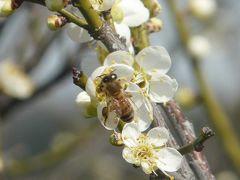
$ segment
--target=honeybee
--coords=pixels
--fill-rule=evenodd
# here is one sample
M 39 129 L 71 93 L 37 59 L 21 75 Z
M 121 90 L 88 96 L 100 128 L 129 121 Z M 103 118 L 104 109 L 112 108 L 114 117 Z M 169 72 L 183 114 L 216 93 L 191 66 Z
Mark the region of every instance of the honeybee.
M 98 91 L 99 91 L 105 94 L 106 98 L 107 106 L 102 109 L 102 114 L 104 118 L 104 124 L 106 123 L 109 113 L 113 112 L 114 111 L 118 118 L 127 123 L 131 122 L 133 120 L 134 116 L 134 110 L 133 105 L 130 99 L 131 95 L 125 91 L 123 80 L 119 79 L 118 80 L 117 74 L 116 74 L 112 72 L 111 73 L 107 75 L 103 75 L 102 79 L 100 83 Z

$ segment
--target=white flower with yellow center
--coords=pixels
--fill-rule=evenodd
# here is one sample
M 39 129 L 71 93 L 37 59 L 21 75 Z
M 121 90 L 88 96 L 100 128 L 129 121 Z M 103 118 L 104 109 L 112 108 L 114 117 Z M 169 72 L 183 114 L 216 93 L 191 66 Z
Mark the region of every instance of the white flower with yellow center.
M 125 146 L 122 154 L 124 159 L 129 163 L 134 164 L 137 166 L 141 166 L 144 172 L 148 174 L 154 173 L 159 168 L 163 173 L 168 174 L 165 172 L 175 172 L 180 168 L 183 157 L 176 149 L 170 147 L 166 147 L 166 144 L 169 138 L 169 134 L 166 128 L 162 127 L 157 127 L 152 129 L 146 134 L 142 134 L 138 128 L 135 124 L 130 123 L 125 125 L 122 131 L 122 139 Z
M 143 90 L 145 88 L 146 93 L 153 102 L 160 103 L 164 103 L 170 100 L 174 95 L 177 90 L 178 85 L 175 79 L 170 78 L 166 73 L 167 73 L 171 66 L 171 59 L 166 49 L 160 46 L 150 46 L 145 48 L 141 51 L 135 56 L 135 61 L 140 67 L 136 68 L 135 75 L 133 82 L 141 86 L 140 84 L 144 84 Z M 109 66 L 113 64 L 127 64 L 130 66 L 134 66 L 134 57 L 130 54 L 123 51 L 116 51 L 116 52 L 109 54 L 106 58 L 104 62 L 104 66 Z
M 138 127 L 141 131 L 145 131 L 150 125 L 153 119 L 153 114 L 152 107 L 150 103 L 147 98 L 143 95 L 142 90 L 135 84 L 131 82 L 134 74 L 134 70 L 132 67 L 125 64 L 114 64 L 109 66 L 102 66 L 98 68 L 92 73 L 87 82 L 86 87 L 86 91 L 91 98 L 92 103 L 97 103 L 97 114 L 100 121 L 105 128 L 111 130 L 115 130 L 118 125 L 120 119 L 114 110 L 110 114 L 109 112 L 107 119 L 104 118 L 102 112 L 103 108 L 108 106 L 107 102 L 107 98 L 110 98 L 102 94 L 97 92 L 97 90 L 99 87 L 101 79 L 100 77 L 104 77 L 112 72 L 117 75 L 117 78 L 123 82 L 126 89 L 123 89 L 123 93 L 127 93 L 130 94 L 129 100 L 131 103 L 134 110 L 134 116 L 133 121 Z M 128 52 L 124 52 L 127 54 L 130 54 Z
M 4 92 L 6 94 L 15 98 L 22 99 L 30 97 L 33 93 L 34 89 L 34 87 L 33 83 L 27 74 L 25 74 L 24 70 L 23 72 L 19 66 L 13 63 L 4 61 L 0 63 L 0 90 Z

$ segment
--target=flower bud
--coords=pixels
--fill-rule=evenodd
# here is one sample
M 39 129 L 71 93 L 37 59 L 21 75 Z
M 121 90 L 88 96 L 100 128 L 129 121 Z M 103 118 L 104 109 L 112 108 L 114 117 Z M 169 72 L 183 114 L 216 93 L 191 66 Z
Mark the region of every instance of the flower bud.
M 155 17 L 160 13 L 162 8 L 159 2 L 157 1 L 159 0 L 153 0 L 152 3 L 153 3 L 152 8 L 152 12 L 151 16 L 154 17 Z
M 47 22 L 48 28 L 51 30 L 56 30 L 63 26 L 67 23 L 67 18 L 63 16 L 57 15 L 52 15 L 48 17 Z
M 20 67 L 13 63 L 7 62 L 1 62 L 0 65 L 0 83 L 1 91 L 2 91 L 6 94 L 15 98 L 22 99 L 24 99 L 29 97 L 33 94 L 34 88 L 34 86 L 31 80 L 27 74 L 26 75 L 24 71 L 22 71 Z
M 117 146 L 122 146 L 123 144 L 122 138 L 121 137 L 121 133 L 114 132 L 110 137 L 109 140 L 112 145 Z
M 124 17 L 124 13 L 120 6 L 119 7 L 119 3 L 115 3 L 112 8 L 111 10 L 111 14 L 113 21 L 117 23 L 121 23 L 121 21 L 122 21 Z
M 45 0 L 46 5 L 49 10 L 52 11 L 58 11 L 62 9 L 63 9 L 66 4 L 66 1 L 64 0 Z
M 200 19 L 206 19 L 210 17 L 215 13 L 217 8 L 216 1 L 214 0 L 190 0 L 189 5 L 190 12 L 195 16 Z
M 5 17 L 11 15 L 14 11 L 14 9 L 12 7 L 12 0 L 0 0 L 0 17 Z
M 210 44 L 207 38 L 206 38 L 202 36 L 194 36 L 190 38 L 187 45 L 188 47 L 188 49 L 191 55 L 197 58 L 202 58 L 208 55 L 210 51 Z
M 195 106 L 197 99 L 197 98 L 194 93 L 192 89 L 187 87 L 183 87 L 185 88 L 180 88 L 177 92 L 175 97 L 178 103 L 184 108 L 189 108 L 193 107 L 194 104 Z
M 91 101 L 91 99 L 89 95 L 84 91 L 80 93 L 79 93 L 75 101 L 78 106 L 81 113 L 84 117 L 88 118 L 95 117 L 97 114 L 96 105 L 94 105 Z
M 149 32 L 149 33 L 158 32 L 162 29 L 163 25 L 163 23 L 160 19 L 156 18 L 151 18 L 147 23 L 147 28 Z

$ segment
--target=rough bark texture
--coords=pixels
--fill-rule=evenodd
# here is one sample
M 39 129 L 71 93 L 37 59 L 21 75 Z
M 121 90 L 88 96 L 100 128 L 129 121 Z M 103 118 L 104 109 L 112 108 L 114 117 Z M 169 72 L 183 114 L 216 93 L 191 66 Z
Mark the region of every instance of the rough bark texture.
M 186 180 L 186 179 L 190 180 L 194 180 L 197 179 L 193 171 L 189 165 L 186 158 L 184 158 L 182 165 L 182 167 L 176 173 L 172 173 L 170 174 L 176 178 L 174 179 L 182 180 Z M 163 115 L 165 115 L 162 108 L 156 104 L 154 103 L 153 102 L 154 116 L 154 126 L 158 126 L 167 128 L 168 130 L 170 129 L 166 122 L 166 121 L 170 121 L 170 120 L 163 117 Z M 171 134 L 170 139 L 168 143 L 168 145 L 177 149 L 179 148 L 179 146 L 176 140 L 173 135 L 174 134 Z M 159 176 L 150 175 L 150 180 L 163 180 L 165 176 L 161 176 L 158 172 Z
M 194 141 L 196 138 L 192 123 L 188 120 L 182 112 L 178 105 L 177 105 L 175 101 L 169 101 L 166 106 L 162 106 L 169 119 L 173 125 L 175 129 L 183 144 L 188 144 Z M 205 180 L 214 180 L 215 178 L 213 174 L 211 172 L 206 158 L 202 152 L 193 151 L 193 152 L 188 155 L 187 156 L 187 157 L 189 164 L 195 173 L 198 178 L 198 179 Z
M 89 32 L 93 38 L 100 41 L 105 45 L 109 52 L 111 52 L 119 50 L 123 50 L 128 51 L 128 49 L 126 45 L 126 40 L 124 38 L 120 38 L 118 34 L 114 32 L 109 24 L 105 22 L 101 28 L 99 30 L 91 32 L 90 30 Z

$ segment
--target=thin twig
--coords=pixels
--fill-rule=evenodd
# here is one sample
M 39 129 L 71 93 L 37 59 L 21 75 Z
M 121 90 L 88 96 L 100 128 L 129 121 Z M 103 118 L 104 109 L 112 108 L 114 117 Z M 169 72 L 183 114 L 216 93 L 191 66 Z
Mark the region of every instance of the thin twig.
M 190 143 L 179 148 L 178 151 L 183 155 L 190 153 L 193 151 L 201 152 L 202 151 L 204 147 L 203 143 L 207 140 L 213 136 L 214 136 L 214 132 L 208 127 L 204 127 L 203 129 L 202 127 L 201 133 L 194 141 Z

